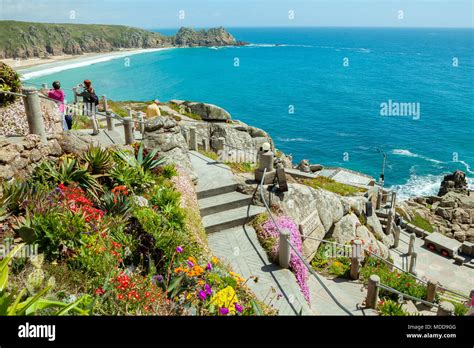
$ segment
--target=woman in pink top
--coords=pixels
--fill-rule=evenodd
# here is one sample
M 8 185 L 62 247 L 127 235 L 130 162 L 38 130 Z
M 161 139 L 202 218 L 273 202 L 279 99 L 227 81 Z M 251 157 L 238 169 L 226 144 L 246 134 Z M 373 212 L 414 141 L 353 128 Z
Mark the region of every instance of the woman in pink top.
M 52 85 L 53 85 L 53 89 L 49 90 L 48 97 L 59 102 L 58 104 L 58 108 L 62 116 L 63 120 L 63 126 L 64 130 L 68 130 L 69 128 L 65 118 L 65 103 L 64 105 L 65 97 L 65 93 L 62 89 L 61 91 L 61 86 L 59 81 L 54 81 Z

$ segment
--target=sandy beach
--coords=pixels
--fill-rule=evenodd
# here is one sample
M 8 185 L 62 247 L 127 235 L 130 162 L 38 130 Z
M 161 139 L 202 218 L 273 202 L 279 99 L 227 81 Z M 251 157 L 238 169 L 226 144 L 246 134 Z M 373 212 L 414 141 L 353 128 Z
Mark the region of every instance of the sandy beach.
M 126 56 L 150 52 L 154 52 L 169 49 L 172 47 L 167 47 L 163 48 L 143 49 L 125 49 L 103 53 L 87 53 L 80 55 L 68 55 L 52 56 L 47 58 L 43 58 L 15 59 L 9 58 L 0 60 L 1 61 L 11 66 L 16 70 L 20 71 L 40 66 L 53 64 L 54 63 L 73 62 L 87 60 L 92 60 L 100 58 L 118 58 Z

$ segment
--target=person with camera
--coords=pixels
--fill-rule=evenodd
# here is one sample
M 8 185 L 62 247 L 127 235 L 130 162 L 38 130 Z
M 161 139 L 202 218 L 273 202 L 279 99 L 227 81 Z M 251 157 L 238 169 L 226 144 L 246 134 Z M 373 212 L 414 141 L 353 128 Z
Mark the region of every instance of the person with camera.
M 83 90 L 80 92 L 76 95 L 83 98 L 84 108 L 84 114 L 91 117 L 93 127 L 93 131 L 92 135 L 96 135 L 99 134 L 99 126 L 96 114 L 97 108 L 98 103 L 99 105 L 99 100 L 97 96 L 90 80 L 83 80 L 85 81 L 77 86 Z

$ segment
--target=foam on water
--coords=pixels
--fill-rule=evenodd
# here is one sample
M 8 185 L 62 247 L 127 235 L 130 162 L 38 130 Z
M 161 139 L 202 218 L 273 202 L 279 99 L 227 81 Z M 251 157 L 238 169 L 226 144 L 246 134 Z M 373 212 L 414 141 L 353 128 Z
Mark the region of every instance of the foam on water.
M 405 149 L 393 149 L 391 153 L 395 155 L 404 156 L 409 157 L 420 158 L 424 160 L 438 164 L 440 164 L 444 162 L 434 159 L 421 155 L 417 154 Z
M 108 55 L 87 59 L 89 58 L 84 58 L 74 59 L 66 63 L 58 62 L 48 64 L 30 69 L 21 70 L 18 72 L 22 73 L 22 80 L 27 80 L 60 72 L 64 71 L 106 62 L 116 59 L 130 56 L 139 54 L 150 53 L 160 51 L 168 48 L 158 48 L 156 49 L 147 49 L 131 51 L 116 53 L 106 54 Z

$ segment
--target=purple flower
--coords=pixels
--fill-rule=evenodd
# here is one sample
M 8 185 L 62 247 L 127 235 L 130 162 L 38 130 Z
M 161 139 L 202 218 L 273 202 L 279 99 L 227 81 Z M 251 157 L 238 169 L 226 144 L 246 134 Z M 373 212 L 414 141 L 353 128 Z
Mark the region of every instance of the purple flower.
M 225 307 L 223 307 L 219 309 L 220 314 L 223 315 L 228 315 L 229 313 L 229 309 Z
M 183 252 L 183 248 L 180 246 L 179 245 L 176 249 L 177 254 L 178 253 L 182 253 Z
M 212 264 L 209 262 L 208 262 L 205 269 L 209 271 L 212 270 Z
M 205 293 L 208 295 L 212 295 L 212 289 L 210 285 L 209 284 L 205 284 Z
M 242 313 L 243 309 L 243 307 L 239 304 L 236 302 L 234 304 L 235 308 L 238 313 Z
M 187 263 L 190 268 L 194 267 L 194 263 L 188 260 Z
M 164 279 L 162 275 L 154 275 L 152 278 L 152 282 L 156 285 L 158 283 L 162 283 Z
M 202 300 L 206 300 L 207 296 L 206 292 L 205 291 L 201 291 L 198 293 L 198 297 Z

